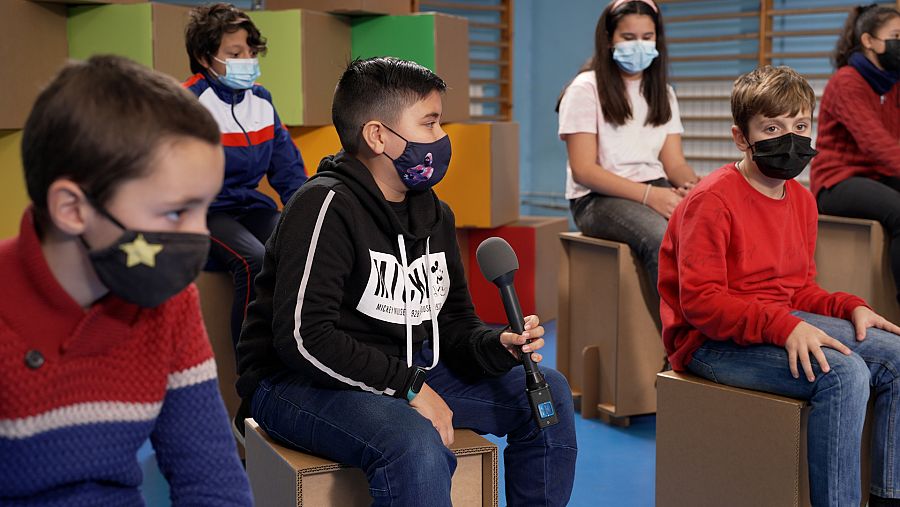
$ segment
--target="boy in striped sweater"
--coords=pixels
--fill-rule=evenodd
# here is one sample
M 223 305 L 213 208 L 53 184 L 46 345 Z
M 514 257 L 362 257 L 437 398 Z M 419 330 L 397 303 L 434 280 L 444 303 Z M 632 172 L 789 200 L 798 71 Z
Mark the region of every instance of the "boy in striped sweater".
M 169 78 L 122 58 L 105 56 L 66 66 L 39 96 L 24 129 L 22 147 L 25 178 L 32 205 L 24 212 L 19 236 L 0 243 L 0 274 L 7 297 L 0 307 L 0 479 L 1 505 L 141 505 L 141 471 L 135 452 L 150 437 L 175 505 L 251 505 L 248 482 L 238 459 L 217 385 L 215 365 L 199 312 L 197 290 L 190 284 L 204 263 L 208 248 L 206 210 L 223 183 L 223 156 L 217 124 L 191 94 Z

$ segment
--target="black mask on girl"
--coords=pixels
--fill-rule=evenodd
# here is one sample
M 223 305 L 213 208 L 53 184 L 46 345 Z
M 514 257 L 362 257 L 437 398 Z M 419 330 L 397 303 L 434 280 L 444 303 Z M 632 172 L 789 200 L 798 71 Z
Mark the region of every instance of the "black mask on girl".
M 889 72 L 900 73 L 900 39 L 889 39 L 884 40 L 885 46 L 885 52 L 876 54 L 880 66 Z
M 775 179 L 789 180 L 798 176 L 810 161 L 818 152 L 811 147 L 811 139 L 792 132 L 775 138 L 763 140 L 750 145 L 753 160 L 764 176 Z
M 158 306 L 187 287 L 198 276 L 206 261 L 209 249 L 209 235 L 190 233 L 156 232 L 131 230 L 126 227 L 92 199 L 88 198 L 94 208 L 122 230 L 123 234 L 111 246 L 98 250 L 93 250 L 83 237 L 79 238 L 88 251 L 90 261 L 97 275 L 110 292 L 124 300 L 142 307 L 151 308 Z

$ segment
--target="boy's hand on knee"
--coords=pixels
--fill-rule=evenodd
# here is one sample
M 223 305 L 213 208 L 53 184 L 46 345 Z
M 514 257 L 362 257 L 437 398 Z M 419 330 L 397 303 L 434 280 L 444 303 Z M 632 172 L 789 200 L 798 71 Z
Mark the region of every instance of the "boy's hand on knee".
M 900 328 L 886 319 L 865 306 L 858 306 L 852 311 L 851 320 L 854 325 L 856 332 L 856 339 L 860 341 L 864 340 L 866 336 L 866 331 L 869 327 L 873 327 L 887 331 L 894 334 L 900 335 Z
M 501 333 L 500 338 L 501 343 L 514 357 L 519 358 L 519 346 L 524 353 L 532 352 L 532 360 L 537 363 L 541 361 L 542 357 L 540 353 L 534 352 L 544 346 L 544 341 L 542 337 L 544 334 L 544 329 L 540 324 L 539 318 L 535 315 L 531 315 L 525 318 L 524 326 L 525 332 L 521 335 L 510 332 Z
M 810 353 L 817 360 L 823 373 L 829 373 L 830 367 L 821 347 L 830 347 L 847 355 L 851 355 L 851 350 L 844 344 L 828 335 L 821 330 L 805 322 L 800 322 L 789 335 L 785 344 L 788 355 L 790 370 L 794 378 L 799 378 L 798 359 L 809 382 L 815 382 L 815 377 L 810 358 Z
M 441 397 L 425 383 L 422 387 L 418 394 L 415 396 L 410 404 L 418 413 L 430 421 L 435 429 L 438 431 L 445 446 L 449 447 L 454 442 L 454 432 L 452 422 L 453 413 Z

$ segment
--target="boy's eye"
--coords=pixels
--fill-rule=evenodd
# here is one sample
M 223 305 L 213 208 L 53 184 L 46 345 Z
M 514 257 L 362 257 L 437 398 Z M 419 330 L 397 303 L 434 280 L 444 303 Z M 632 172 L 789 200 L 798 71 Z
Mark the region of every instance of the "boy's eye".
M 430 122 L 426 123 L 426 126 L 429 128 L 434 128 L 434 126 L 438 123 L 435 121 Z
M 185 209 L 179 209 L 181 210 L 176 210 L 168 212 L 165 215 L 167 219 L 173 222 L 178 222 L 186 211 Z
M 778 127 L 774 126 L 770 126 L 766 128 L 765 131 L 769 133 L 773 133 L 777 131 L 778 129 Z
M 800 131 L 804 131 L 807 129 L 807 125 L 803 124 L 798 124 L 800 125 L 797 125 L 796 129 Z

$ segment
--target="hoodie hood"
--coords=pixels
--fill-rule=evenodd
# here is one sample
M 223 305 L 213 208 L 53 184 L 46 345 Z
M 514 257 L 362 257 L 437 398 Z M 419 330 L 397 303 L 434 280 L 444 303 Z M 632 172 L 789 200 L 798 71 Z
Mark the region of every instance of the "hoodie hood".
M 443 215 L 440 202 L 433 190 L 408 191 L 406 195 L 410 219 L 408 224 L 402 223 L 384 196 L 368 168 L 354 156 L 341 151 L 335 155 L 327 156 L 321 160 L 316 175 L 309 179 L 324 178 L 334 178 L 344 183 L 358 198 L 383 231 L 394 236 L 401 235 L 407 240 L 424 240 L 433 235 L 442 225 Z

